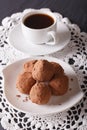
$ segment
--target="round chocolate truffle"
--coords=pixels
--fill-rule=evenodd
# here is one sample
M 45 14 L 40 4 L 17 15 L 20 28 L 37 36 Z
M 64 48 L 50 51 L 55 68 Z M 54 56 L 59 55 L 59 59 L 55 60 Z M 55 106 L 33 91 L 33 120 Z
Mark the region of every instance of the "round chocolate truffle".
M 53 77 L 55 70 L 52 64 L 46 60 L 38 60 L 35 64 L 32 71 L 32 75 L 35 80 L 40 81 L 47 81 L 51 80 L 52 76 Z
M 28 72 L 24 72 L 18 76 L 16 85 L 18 89 L 21 93 L 28 94 L 29 94 L 31 88 L 35 83 L 36 81 L 32 78 L 32 74 Z
M 48 85 L 48 84 L 43 83 L 39 82 L 35 84 L 34 84 L 30 91 L 30 98 L 32 102 L 40 105 L 40 104 L 44 104 L 48 103 L 49 100 L 51 96 L 51 90 L 49 86 Z

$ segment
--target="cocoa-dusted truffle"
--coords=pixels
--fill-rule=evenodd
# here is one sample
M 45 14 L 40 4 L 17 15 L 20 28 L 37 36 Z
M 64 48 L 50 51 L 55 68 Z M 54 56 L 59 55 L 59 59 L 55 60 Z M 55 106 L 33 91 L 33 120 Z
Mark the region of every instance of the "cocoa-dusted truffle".
M 32 75 L 35 80 L 40 81 L 47 81 L 51 80 L 52 76 L 53 77 L 55 70 L 52 64 L 46 60 L 38 60 L 35 64 L 32 71 Z
M 33 60 L 29 61 L 25 63 L 24 64 L 24 71 L 27 72 L 32 72 L 32 70 L 34 66 L 34 64 L 35 64 L 37 60 Z
M 59 75 L 59 76 L 64 74 L 64 70 L 60 64 L 55 62 L 51 62 L 53 66 L 55 69 L 55 75 Z
M 60 77 L 56 76 L 51 80 L 49 84 L 50 84 L 53 96 L 54 95 L 63 95 L 67 92 L 69 84 L 69 80 L 67 76 L 66 75 L 60 76 L 58 76 Z
M 31 88 L 35 83 L 36 81 L 32 78 L 32 74 L 28 72 L 24 72 L 18 76 L 16 85 L 18 89 L 21 93 L 28 94 L 29 94 Z
M 33 86 L 30 91 L 30 98 L 32 102 L 40 105 L 40 104 L 44 104 L 48 103 L 49 100 L 51 96 L 51 90 L 49 86 L 48 85 L 48 84 L 43 83 L 39 82 L 34 85 Z

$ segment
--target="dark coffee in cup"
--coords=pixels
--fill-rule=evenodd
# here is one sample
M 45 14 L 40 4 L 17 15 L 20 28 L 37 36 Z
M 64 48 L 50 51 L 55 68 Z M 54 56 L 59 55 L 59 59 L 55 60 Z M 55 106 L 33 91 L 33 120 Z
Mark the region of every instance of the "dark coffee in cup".
M 27 16 L 24 21 L 24 25 L 30 28 L 35 29 L 41 29 L 46 28 L 50 26 L 54 23 L 54 19 L 50 16 L 45 14 L 32 14 L 34 15 Z

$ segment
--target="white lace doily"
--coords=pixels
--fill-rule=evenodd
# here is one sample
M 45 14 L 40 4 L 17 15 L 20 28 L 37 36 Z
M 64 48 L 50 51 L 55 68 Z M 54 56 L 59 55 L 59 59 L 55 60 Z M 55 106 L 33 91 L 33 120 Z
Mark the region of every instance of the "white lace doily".
M 76 25 L 75 24 L 71 24 L 68 18 L 63 18 L 59 13 L 55 13 L 55 14 L 59 21 L 63 22 L 68 26 L 71 33 L 71 38 L 70 42 L 67 47 L 65 47 L 62 51 L 51 54 L 50 55 L 58 58 L 62 60 L 71 65 L 77 74 L 81 89 L 84 93 L 84 96 L 82 100 L 74 106 L 68 110 L 61 113 L 54 114 L 47 117 L 31 116 L 27 116 L 27 114 L 16 110 L 11 107 L 7 102 L 4 96 L 3 89 L 3 76 L 1 72 L 0 75 L 0 117 L 1 123 L 4 129 L 9 130 L 87 130 L 87 34 L 83 32 L 80 32 L 80 28 Z M 2 20 L 2 26 L 0 26 L 0 71 L 7 65 L 19 59 L 24 58 L 29 56 L 27 55 L 26 55 L 21 52 L 20 52 L 11 46 L 8 41 L 9 32 L 20 22 L 20 20 L 24 13 L 31 11 L 33 10 L 31 9 L 27 9 L 22 12 L 11 15 L 11 17 L 6 17 L 6 18 Z

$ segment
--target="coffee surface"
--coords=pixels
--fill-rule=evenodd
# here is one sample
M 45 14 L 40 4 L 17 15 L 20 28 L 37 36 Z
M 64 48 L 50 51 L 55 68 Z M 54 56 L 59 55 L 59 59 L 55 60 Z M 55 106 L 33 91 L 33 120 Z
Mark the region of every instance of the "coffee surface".
M 51 16 L 43 14 L 34 14 L 29 16 L 24 20 L 24 24 L 28 27 L 34 29 L 41 29 L 46 28 L 50 26 L 54 23 L 54 20 Z

